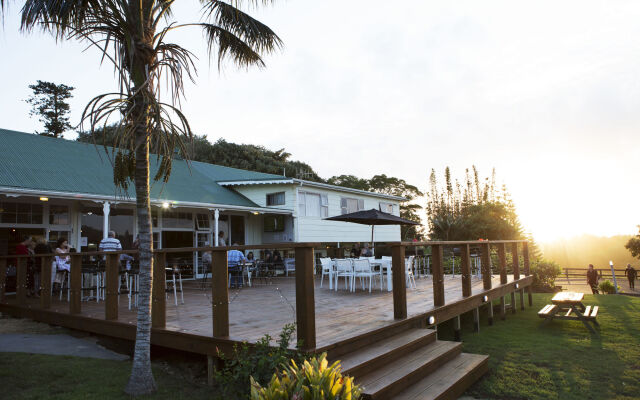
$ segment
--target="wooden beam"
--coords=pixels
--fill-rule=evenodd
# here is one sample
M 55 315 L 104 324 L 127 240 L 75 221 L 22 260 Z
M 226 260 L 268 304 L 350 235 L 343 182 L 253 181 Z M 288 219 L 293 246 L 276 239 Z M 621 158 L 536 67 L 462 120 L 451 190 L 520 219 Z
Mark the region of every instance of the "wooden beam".
M 481 253 L 482 251 L 481 259 L 481 263 L 483 282 L 483 287 L 486 291 L 492 288 L 491 269 L 491 249 L 489 243 L 485 243 L 481 245 Z
M 118 320 L 118 298 L 119 294 L 118 291 L 120 283 L 119 268 L 119 254 L 108 254 L 106 262 L 105 280 L 106 286 L 105 311 L 105 320 Z
M 460 342 L 461 340 L 461 326 L 460 315 L 454 317 L 454 341 L 456 341 Z
M 228 273 L 227 250 L 213 250 L 212 255 L 212 310 L 213 336 L 226 338 L 229 337 L 229 305 L 228 282 Z
M 5 258 L 0 258 L 0 303 L 4 302 L 5 300 L 6 287 L 7 269 L 7 259 Z
M 512 258 L 514 279 L 516 280 L 520 278 L 520 268 L 518 247 L 518 243 L 512 243 Z
M 505 298 L 503 294 L 500 298 L 500 319 L 504 321 L 506 318 L 506 309 Z
M 166 273 L 165 269 L 166 265 L 166 253 L 154 253 L 154 259 L 152 279 L 152 328 L 161 329 L 166 328 Z
M 523 252 L 524 272 L 525 276 L 529 276 L 530 274 L 530 262 L 529 253 L 528 242 L 524 241 L 526 242 L 523 242 Z M 528 286 L 527 289 L 529 306 L 531 307 L 533 302 L 532 299 L 532 290 L 531 286 Z
M 72 314 L 77 314 L 81 313 L 81 298 L 82 292 L 81 288 L 82 272 L 82 255 L 75 253 L 71 255 L 70 286 L 70 295 L 69 312 Z
M 394 318 L 397 319 L 403 319 L 407 318 L 406 280 L 405 269 L 405 246 L 401 245 L 392 245 L 392 284 L 393 296 Z
M 512 314 L 515 314 L 516 312 L 516 304 L 515 291 L 512 291 L 510 295 L 511 297 L 511 302 L 510 306 Z
M 431 245 L 432 253 L 432 274 L 433 282 L 434 304 L 435 307 L 443 306 L 445 303 L 444 280 L 444 273 L 443 246 L 441 245 Z
M 480 330 L 480 323 L 479 308 L 474 308 L 473 311 L 474 326 L 474 330 L 475 332 L 479 332 Z
M 16 281 L 16 296 L 17 304 L 21 305 L 26 304 L 27 286 L 27 258 L 17 258 Z
M 469 244 L 462 244 L 460 250 L 461 248 L 461 263 L 462 285 L 462 293 L 463 297 L 468 297 L 472 294 L 471 287 L 471 269 L 470 248 Z
M 53 257 L 49 256 L 40 256 L 41 263 L 40 284 L 40 304 L 41 308 L 46 309 L 50 308 L 51 304 L 51 299 L 52 295 L 51 291 L 52 279 L 52 267 Z
M 493 307 L 493 303 L 490 299 L 487 303 L 488 307 L 488 325 L 491 326 L 493 325 L 494 312 Z
M 507 269 L 506 250 L 506 246 L 503 242 L 497 245 L 500 271 L 500 283 L 502 284 L 506 284 L 507 282 Z
M 316 346 L 315 311 L 314 274 L 314 249 L 311 247 L 297 247 L 295 250 L 295 263 L 296 301 L 297 337 L 301 344 L 302 351 L 314 350 Z

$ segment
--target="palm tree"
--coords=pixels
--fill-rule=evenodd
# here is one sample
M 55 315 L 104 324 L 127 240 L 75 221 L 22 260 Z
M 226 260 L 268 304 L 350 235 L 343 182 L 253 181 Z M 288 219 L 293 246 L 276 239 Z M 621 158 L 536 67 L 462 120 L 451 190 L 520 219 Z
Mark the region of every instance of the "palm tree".
M 26 0 L 22 9 L 22 30 L 27 32 L 39 27 L 59 40 L 80 40 L 100 49 L 102 60 L 112 63 L 118 78 L 118 91 L 97 96 L 91 100 L 83 112 L 82 121 L 93 132 L 96 127 L 106 127 L 109 122 L 117 121 L 116 146 L 111 155 L 114 167 L 114 182 L 126 192 L 129 182 L 134 181 L 139 235 L 140 283 L 141 302 L 138 307 L 136 340 L 132 371 L 125 392 L 132 395 L 152 393 L 156 388 L 150 365 L 151 297 L 152 275 L 152 250 L 149 187 L 150 174 L 149 151 L 151 145 L 158 156 L 159 167 L 153 180 L 168 180 L 171 170 L 172 157 L 176 151 L 187 157 L 185 141 L 193 136 L 187 120 L 180 110 L 179 102 L 183 95 L 183 77 L 194 80 L 195 72 L 192 52 L 168 40 L 176 29 L 200 28 L 205 36 L 210 56 L 217 57 L 219 69 L 223 59 L 229 58 L 240 67 L 265 66 L 261 56 L 281 47 L 281 41 L 271 29 L 242 11 L 240 7 L 265 5 L 269 0 L 236 0 L 231 4 L 215 0 L 201 0 L 202 16 L 200 21 L 181 24 L 173 20 L 172 9 L 174 0 Z M 0 6 L 4 6 L 6 1 L 0 0 Z M 166 93 L 167 101 L 160 95 Z

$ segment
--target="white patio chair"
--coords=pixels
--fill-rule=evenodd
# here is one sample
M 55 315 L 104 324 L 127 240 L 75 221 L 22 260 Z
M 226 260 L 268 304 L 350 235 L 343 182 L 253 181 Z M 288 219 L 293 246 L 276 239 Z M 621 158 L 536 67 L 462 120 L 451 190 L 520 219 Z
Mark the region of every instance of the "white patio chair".
M 178 267 L 171 268 L 171 277 L 166 280 L 166 292 L 168 298 L 168 293 L 172 291 L 174 296 L 174 300 L 175 306 L 178 306 L 177 293 L 179 292 L 181 295 L 181 304 L 184 304 L 184 298 L 182 280 L 181 271 Z
M 392 279 L 392 272 L 391 268 L 392 264 L 392 257 L 390 256 L 382 256 L 381 259 L 381 264 L 382 264 L 380 269 L 381 279 Z M 386 275 L 385 271 L 387 271 Z
M 353 260 L 354 278 L 360 278 L 363 290 L 365 289 L 364 278 L 369 278 L 369 293 L 372 289 L 372 285 L 373 277 L 378 274 L 373 271 L 370 260 L 365 258 L 366 259 L 359 259 Z M 353 289 L 355 292 L 355 279 L 353 285 Z M 382 283 L 381 285 L 381 291 L 382 289 Z
M 332 270 L 333 272 L 332 260 L 329 258 L 320 258 L 321 266 L 322 270 L 320 287 L 322 287 L 324 275 L 328 275 L 328 276 L 331 281 L 332 277 Z
M 336 262 L 335 285 L 335 289 L 337 292 L 339 278 L 344 277 L 345 279 L 345 290 L 347 287 L 347 278 L 349 278 L 349 288 L 352 292 L 354 274 L 353 269 L 352 260 L 346 259 L 337 259 Z
M 413 269 L 413 265 L 415 257 L 416 256 L 411 256 L 406 259 L 405 260 L 405 269 L 406 283 L 410 288 L 414 289 L 418 288 L 415 282 L 415 279 Z
M 285 275 L 288 276 L 289 271 L 295 272 L 295 258 L 286 258 L 284 261 Z

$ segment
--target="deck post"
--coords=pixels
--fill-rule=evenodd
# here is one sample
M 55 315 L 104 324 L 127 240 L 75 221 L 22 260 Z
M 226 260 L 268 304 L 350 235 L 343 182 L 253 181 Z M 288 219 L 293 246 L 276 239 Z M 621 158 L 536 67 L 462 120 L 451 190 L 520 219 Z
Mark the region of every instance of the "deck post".
M 118 308 L 119 284 L 120 286 L 119 277 L 119 254 L 108 254 L 106 262 L 106 276 L 105 280 L 106 286 L 105 313 L 105 320 L 118 320 Z
M 506 247 L 505 243 L 499 243 L 497 246 L 499 262 L 500 272 L 500 281 L 501 285 L 507 284 L 507 274 Z
M 518 247 L 518 243 L 516 242 L 512 244 L 512 252 L 513 264 L 514 278 L 515 280 L 520 279 L 520 261 Z M 524 310 L 524 290 L 525 289 L 521 288 L 517 290 L 519 294 L 520 300 L 520 304 L 521 310 Z
M 516 309 L 517 305 L 516 304 L 515 291 L 512 291 L 510 295 L 511 297 L 511 302 L 510 307 L 511 305 L 511 310 L 512 314 L 514 314 L 516 313 Z
M 470 248 L 469 244 L 463 244 L 461 247 L 461 263 L 462 285 L 462 293 L 463 297 L 469 297 L 471 294 L 471 269 Z
M 81 294 L 82 296 L 81 283 L 82 277 L 81 273 L 82 263 L 82 259 L 80 254 L 71 254 L 70 285 L 70 295 L 69 312 L 72 314 L 77 314 L 81 313 Z
M 488 308 L 488 325 L 491 326 L 493 325 L 494 310 L 493 309 L 493 303 L 491 300 L 487 302 Z
M 214 250 L 212 253 L 212 311 L 213 333 L 213 337 L 229 337 L 229 306 L 228 283 L 228 275 L 227 250 Z
M 443 255 L 443 245 L 432 245 L 432 256 L 433 260 L 432 273 L 433 283 L 434 303 L 434 307 L 444 306 L 445 302 L 444 281 L 444 272 L 443 268 L 444 264 Z
M 392 284 L 393 296 L 394 318 L 397 319 L 407 319 L 406 281 L 405 270 L 405 246 L 398 244 L 396 245 L 392 245 Z
M 313 350 L 316 346 L 315 309 L 314 276 L 314 249 L 311 247 L 299 247 L 295 249 L 295 259 L 296 307 L 297 335 L 298 341 L 302 341 L 301 350 Z
M 27 285 L 27 258 L 17 258 L 16 279 L 16 299 L 18 305 L 23 305 L 26 303 Z
M 479 308 L 474 308 L 473 311 L 474 326 L 474 330 L 475 332 L 479 332 L 480 330 L 480 325 Z
M 459 315 L 455 317 L 454 318 L 454 341 L 460 342 L 461 340 L 461 326 L 460 315 Z
M 40 304 L 41 308 L 45 309 L 49 309 L 51 305 L 51 299 L 52 295 L 51 290 L 52 278 L 52 266 L 53 258 L 50 256 L 40 256 L 41 262 L 40 285 Z
M 505 298 L 506 297 L 502 296 L 500 298 L 500 319 L 504 321 L 506 318 L 506 309 Z
M 156 253 L 154 255 L 152 282 L 152 328 L 161 329 L 165 329 L 166 325 L 166 256 L 166 252 Z
M 483 284 L 484 290 L 489 290 L 492 288 L 491 263 L 491 248 L 489 243 L 484 243 L 481 245 L 482 255 L 482 264 L 481 266 L 482 270 Z
M 525 276 L 529 276 L 530 274 L 530 262 L 529 255 L 528 242 L 523 242 L 523 248 L 522 250 L 523 254 L 524 268 L 524 272 Z M 532 305 L 532 291 L 531 286 L 530 284 L 527 288 L 529 306 L 531 307 Z
M 7 267 L 7 259 L 5 258 L 0 258 L 0 303 L 4 302 L 5 298 L 6 287 Z

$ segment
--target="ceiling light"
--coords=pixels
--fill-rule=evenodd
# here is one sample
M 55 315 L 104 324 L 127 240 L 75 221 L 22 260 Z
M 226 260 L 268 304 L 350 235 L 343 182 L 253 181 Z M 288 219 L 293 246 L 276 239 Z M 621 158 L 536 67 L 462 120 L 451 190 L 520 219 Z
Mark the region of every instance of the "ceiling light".
M 170 204 L 167 202 L 163 202 L 162 204 L 162 208 L 167 209 L 169 208 Z
M 48 201 L 49 200 L 48 197 L 40 197 L 39 199 L 44 202 Z

